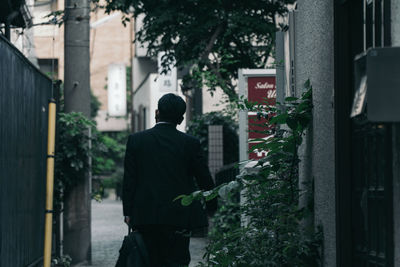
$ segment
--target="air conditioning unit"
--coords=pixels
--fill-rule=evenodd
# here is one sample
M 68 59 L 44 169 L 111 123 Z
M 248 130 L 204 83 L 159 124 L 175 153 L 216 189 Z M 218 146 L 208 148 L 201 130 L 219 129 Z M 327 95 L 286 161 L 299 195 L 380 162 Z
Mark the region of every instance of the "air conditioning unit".
M 400 122 L 400 47 L 383 47 L 381 48 L 373 48 L 368 50 L 363 54 L 356 57 L 354 62 L 355 72 L 355 93 L 351 117 L 354 117 L 366 111 L 368 120 L 374 122 Z

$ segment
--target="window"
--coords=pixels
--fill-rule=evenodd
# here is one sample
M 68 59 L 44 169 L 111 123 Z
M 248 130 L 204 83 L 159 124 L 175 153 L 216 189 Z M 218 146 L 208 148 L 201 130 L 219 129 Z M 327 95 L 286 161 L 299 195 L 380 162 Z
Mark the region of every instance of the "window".
M 363 18 L 365 22 L 364 25 L 364 51 L 371 47 L 383 47 L 385 40 L 385 26 L 384 28 L 386 18 L 390 14 L 386 14 L 388 5 L 387 1 L 383 0 L 363 0 Z

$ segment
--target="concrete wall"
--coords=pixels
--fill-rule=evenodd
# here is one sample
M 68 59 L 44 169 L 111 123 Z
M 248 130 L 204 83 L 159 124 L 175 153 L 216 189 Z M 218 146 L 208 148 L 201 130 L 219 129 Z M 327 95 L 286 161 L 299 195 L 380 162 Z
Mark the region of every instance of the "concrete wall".
M 64 80 L 64 24 L 60 27 L 53 25 L 45 25 L 43 26 L 39 26 L 33 27 L 34 41 L 34 45 L 37 58 L 53 58 L 58 59 L 58 78 Z M 33 23 L 40 23 L 48 21 L 48 18 L 44 17 L 51 12 L 50 5 L 48 6 L 43 6 L 35 7 L 32 14 L 33 18 Z M 54 10 L 64 10 L 64 1 L 57 1 L 57 5 Z
M 153 79 L 156 77 L 156 73 L 154 77 L 153 78 L 151 74 L 142 85 L 139 90 L 135 91 L 135 95 L 133 97 L 133 107 L 135 114 L 140 114 L 139 111 L 142 108 L 146 108 L 147 111 L 151 111 L 150 108 L 150 99 L 151 83 L 155 83 Z M 150 121 L 149 118 L 146 118 L 146 125 L 150 125 Z M 135 121 L 139 118 L 135 117 Z M 140 118 L 141 121 L 144 118 Z
M 393 194 L 393 207 L 394 229 L 394 267 L 400 267 L 400 137 L 400 124 L 396 123 L 393 128 Z M 391 0 L 391 18 L 392 22 L 391 27 L 391 35 L 392 46 L 400 46 L 400 0 Z
M 135 56 L 138 57 L 146 57 L 148 49 L 147 48 L 147 44 L 138 42 L 136 42 L 135 45 Z M 135 32 L 139 31 L 143 26 L 143 20 L 145 16 L 142 14 L 138 16 L 135 21 Z
M 223 102 L 226 98 L 226 97 L 223 92 L 220 88 L 217 88 L 215 92 L 214 91 L 212 96 L 205 86 L 202 91 L 203 105 L 203 113 L 206 113 L 215 111 L 219 111 L 223 110 L 226 106 Z
M 391 3 L 391 31 L 392 37 L 391 35 L 392 41 L 392 46 L 400 46 L 400 18 L 399 13 L 400 15 L 400 1 L 398 0 L 392 0 Z
M 133 86 L 134 93 L 150 73 L 157 73 L 157 64 L 156 60 L 153 60 L 149 58 L 143 57 L 134 57 L 132 61 L 132 66 L 133 68 L 132 70 L 133 76 L 132 75 Z
M 310 79 L 313 89 L 313 100 L 314 104 L 312 129 L 308 146 L 312 146 L 311 150 L 305 147 L 304 151 L 310 150 L 311 155 L 304 155 L 304 157 L 311 157 L 301 171 L 303 175 L 300 179 L 309 180 L 314 179 L 315 192 L 314 197 L 314 209 L 315 213 L 314 222 L 315 226 L 322 225 L 324 235 L 324 266 L 336 266 L 336 226 L 335 191 L 334 116 L 333 101 L 334 79 L 334 45 L 333 0 L 320 0 L 317 5 L 314 0 L 298 0 L 298 11 L 295 23 L 296 55 L 295 60 L 297 88 L 297 92 L 301 91 L 306 80 Z M 304 177 L 309 176 L 310 170 L 313 177 Z

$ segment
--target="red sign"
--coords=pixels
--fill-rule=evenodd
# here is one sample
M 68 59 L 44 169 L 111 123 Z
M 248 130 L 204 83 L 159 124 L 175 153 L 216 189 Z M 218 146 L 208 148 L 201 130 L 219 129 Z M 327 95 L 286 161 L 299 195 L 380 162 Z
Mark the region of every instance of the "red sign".
M 266 77 L 248 77 L 248 102 L 256 102 L 262 105 L 275 105 L 276 101 L 276 80 L 275 76 L 270 76 Z M 268 119 L 264 118 L 258 119 L 257 115 L 253 114 L 248 116 L 248 135 L 249 139 L 260 138 L 265 138 L 269 136 L 265 132 L 271 129 L 271 127 L 268 123 Z M 265 156 L 267 152 L 258 150 L 254 152 L 252 148 L 254 146 L 258 143 L 257 141 L 253 142 L 249 141 L 249 159 L 257 160 Z
M 273 76 L 266 77 L 248 77 L 248 101 L 252 102 L 256 102 L 259 104 L 264 104 L 268 103 L 270 105 L 275 105 L 276 99 L 276 78 Z

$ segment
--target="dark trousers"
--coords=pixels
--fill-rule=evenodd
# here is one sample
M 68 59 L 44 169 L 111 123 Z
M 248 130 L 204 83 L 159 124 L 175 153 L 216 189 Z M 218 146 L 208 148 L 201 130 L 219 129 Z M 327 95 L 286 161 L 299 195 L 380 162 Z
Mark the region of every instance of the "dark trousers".
M 190 236 L 187 231 L 171 227 L 163 226 L 140 226 L 135 227 L 142 235 L 145 244 L 150 258 L 151 267 L 180 267 L 189 265 L 190 261 L 190 255 L 189 248 Z

